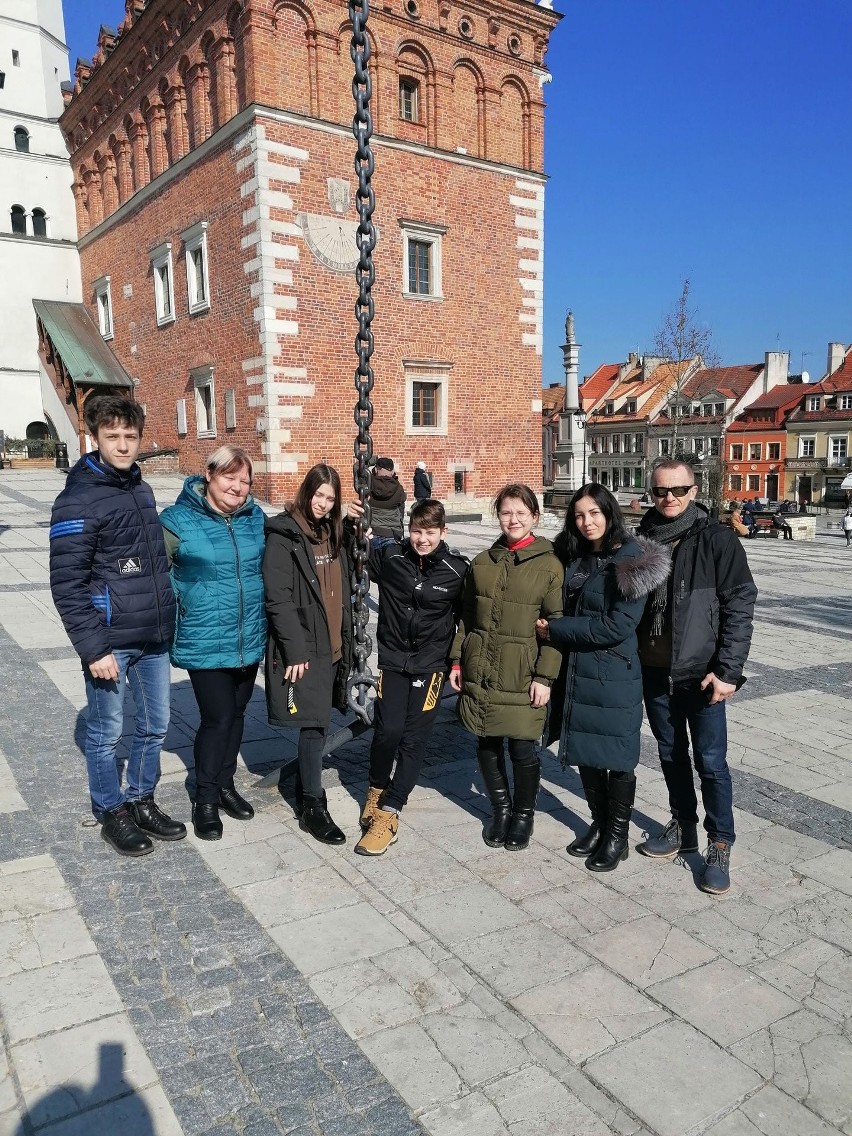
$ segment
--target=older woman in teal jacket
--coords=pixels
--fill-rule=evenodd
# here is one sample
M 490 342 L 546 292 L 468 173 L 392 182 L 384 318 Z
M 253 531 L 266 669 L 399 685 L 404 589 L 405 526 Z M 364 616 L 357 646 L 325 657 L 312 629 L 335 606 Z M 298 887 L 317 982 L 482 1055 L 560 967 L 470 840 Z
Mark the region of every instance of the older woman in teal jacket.
M 223 836 L 219 809 L 238 820 L 250 820 L 255 810 L 236 790 L 234 780 L 246 709 L 265 648 L 266 628 L 262 566 L 264 547 L 264 515 L 250 495 L 254 468 L 246 451 L 227 444 L 210 455 L 204 476 L 187 477 L 176 504 L 163 511 L 161 518 L 178 610 L 171 655 L 174 665 L 188 670 L 202 719 L 194 743 L 196 788 L 192 819 L 197 837 L 213 841 Z

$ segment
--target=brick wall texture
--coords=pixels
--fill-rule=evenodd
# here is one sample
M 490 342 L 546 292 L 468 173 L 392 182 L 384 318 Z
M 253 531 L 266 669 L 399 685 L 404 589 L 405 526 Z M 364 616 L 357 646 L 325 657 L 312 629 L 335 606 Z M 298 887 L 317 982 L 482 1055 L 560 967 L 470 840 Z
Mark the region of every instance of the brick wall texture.
M 349 480 L 354 435 L 355 285 L 351 264 L 356 220 L 349 29 L 346 5 L 328 0 L 277 7 L 251 2 L 230 10 L 222 3 L 179 8 L 164 0 L 131 0 L 116 39 L 103 32 L 92 67 L 78 67 L 75 89 L 62 120 L 74 167 L 85 297 L 95 315 L 94 281 L 109 275 L 114 329 L 111 346 L 138 384 L 135 397 L 146 406 L 145 447 L 178 447 L 181 470 L 195 472 L 215 446 L 227 440 L 245 447 L 258 462 L 258 493 L 278 502 L 288 499 L 311 463 L 327 459 Z M 371 13 L 376 222 L 374 445 L 377 453 L 393 456 L 409 493 L 415 462 L 423 459 L 434 473 L 436 494 L 451 498 L 455 470 L 464 470 L 465 500 L 485 499 L 507 480 L 522 480 L 541 489 L 541 365 L 544 178 L 542 64 L 555 13 L 520 0 L 505 3 L 491 12 L 404 0 Z M 210 307 L 189 313 L 187 253 L 181 233 L 205 221 Z M 175 318 L 158 326 L 150 251 L 170 242 Z M 405 234 L 430 244 L 433 296 L 407 295 Z M 411 387 L 414 380 L 439 383 L 438 426 L 425 434 L 412 428 Z M 204 368 L 212 368 L 216 436 L 198 437 L 195 380 Z M 417 85 L 415 122 L 400 117 L 400 81 Z M 186 431 L 178 433 L 178 401 L 185 400 Z M 226 397 L 233 400 L 235 425 L 226 426 Z

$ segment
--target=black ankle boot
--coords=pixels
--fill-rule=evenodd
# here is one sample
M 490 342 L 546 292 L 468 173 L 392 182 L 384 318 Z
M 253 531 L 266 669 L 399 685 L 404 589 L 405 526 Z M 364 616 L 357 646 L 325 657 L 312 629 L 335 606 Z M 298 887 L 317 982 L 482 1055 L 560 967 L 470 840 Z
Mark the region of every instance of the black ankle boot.
M 608 776 L 607 771 L 580 765 L 579 772 L 584 791 L 591 813 L 591 824 L 586 833 L 578 837 L 567 846 L 566 851 L 569 855 L 585 858 L 596 852 L 604 837 L 608 812 Z
M 250 803 L 244 799 L 232 785 L 218 790 L 219 801 L 219 807 L 228 815 L 235 819 L 242 820 L 251 820 L 255 814 L 254 810 Z
M 510 823 L 505 842 L 505 849 L 511 851 L 523 850 L 527 848 L 533 831 L 535 806 L 540 784 L 541 769 L 540 762 L 536 761 L 533 765 L 514 765 L 514 798 Z
M 607 823 L 603 841 L 595 852 L 586 860 L 585 865 L 588 870 L 595 872 L 608 872 L 614 870 L 622 860 L 626 859 L 629 853 L 628 842 L 629 823 L 635 797 L 636 779 L 610 778 L 609 782 Z
M 148 836 L 138 827 L 129 809 L 125 804 L 118 808 L 103 813 L 101 833 L 103 839 L 121 855 L 135 857 L 141 857 L 153 851 L 154 845 Z
M 320 798 L 314 798 L 307 795 L 303 796 L 303 808 L 299 823 L 300 829 L 307 832 L 320 842 L 332 845 L 339 845 L 345 843 L 345 835 L 332 819 L 328 811 L 326 795 L 324 791 Z
M 153 795 L 129 802 L 129 808 L 137 827 L 149 835 L 164 841 L 177 841 L 185 838 L 187 834 L 186 826 L 181 822 L 174 820 L 161 810 L 154 800 Z
M 215 803 L 197 803 L 193 805 L 192 814 L 193 825 L 195 834 L 199 839 L 212 841 L 221 839 L 223 834 L 223 826 L 219 816 L 219 806 Z
M 504 757 L 489 750 L 477 754 L 478 765 L 492 809 L 492 816 L 483 829 L 483 840 L 489 847 L 501 847 L 505 842 L 512 814 L 512 803 L 509 791 Z

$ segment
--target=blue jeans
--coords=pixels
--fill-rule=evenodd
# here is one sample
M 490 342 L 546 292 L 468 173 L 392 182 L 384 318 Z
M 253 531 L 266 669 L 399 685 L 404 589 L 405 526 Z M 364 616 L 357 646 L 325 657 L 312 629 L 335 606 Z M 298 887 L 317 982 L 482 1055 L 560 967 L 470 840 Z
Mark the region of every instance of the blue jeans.
M 704 826 L 710 840 L 732 845 L 735 841 L 732 784 L 727 761 L 727 734 L 724 702 L 710 706 L 698 684 L 669 691 L 669 672 L 661 668 L 644 667 L 642 672 L 644 700 L 648 721 L 657 743 L 662 769 L 668 790 L 672 815 L 683 825 L 697 824 L 697 802 L 688 742 L 691 736 L 694 765 L 699 777 L 705 815 Z
M 116 809 L 128 800 L 134 800 L 152 795 L 160 777 L 160 752 L 168 728 L 170 713 L 170 669 L 168 643 L 114 650 L 120 673 L 118 681 L 94 679 L 86 666 L 84 672 L 88 704 L 85 750 L 93 812 L 99 817 L 103 812 Z M 117 749 L 122 736 L 126 682 L 130 685 L 136 709 L 134 730 L 126 772 L 126 792 L 122 790 Z

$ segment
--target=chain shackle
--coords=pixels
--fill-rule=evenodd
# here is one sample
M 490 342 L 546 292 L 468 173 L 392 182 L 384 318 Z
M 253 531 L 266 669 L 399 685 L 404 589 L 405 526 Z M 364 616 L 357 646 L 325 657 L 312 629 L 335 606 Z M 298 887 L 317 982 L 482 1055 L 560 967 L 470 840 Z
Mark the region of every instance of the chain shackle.
M 352 91 L 355 107 L 352 129 L 356 142 L 355 170 L 357 178 L 356 202 L 359 221 L 356 238 L 359 254 L 355 275 L 358 292 L 355 308 L 357 324 L 355 385 L 357 396 L 354 414 L 357 431 L 354 446 L 353 480 L 363 513 L 355 526 L 355 547 L 353 579 L 353 617 L 355 668 L 349 680 L 348 706 L 362 720 L 371 723 L 373 705 L 368 693 L 378 685 L 367 667 L 373 643 L 368 631 L 369 611 L 366 600 L 369 589 L 367 566 L 370 548 L 367 535 L 371 523 L 369 462 L 373 455 L 371 429 L 373 414 L 371 395 L 374 379 L 371 362 L 374 346 L 372 327 L 374 308 L 372 289 L 376 279 L 373 257 L 377 236 L 372 217 L 376 205 L 371 181 L 374 170 L 374 159 L 370 143 L 373 129 L 370 107 L 372 84 L 369 68 L 371 51 L 367 28 L 370 0 L 349 0 L 349 15 L 353 26 L 350 53 L 354 68 Z

